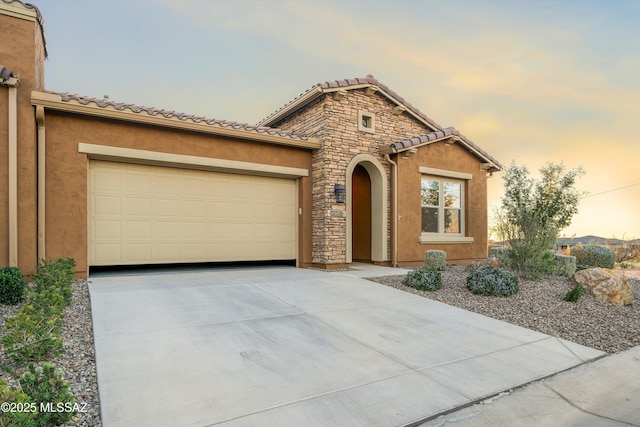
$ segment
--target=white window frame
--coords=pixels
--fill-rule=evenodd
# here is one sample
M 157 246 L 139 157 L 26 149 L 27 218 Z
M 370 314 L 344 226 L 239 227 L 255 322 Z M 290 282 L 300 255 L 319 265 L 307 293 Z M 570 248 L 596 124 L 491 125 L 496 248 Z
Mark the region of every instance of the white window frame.
M 419 243 L 472 243 L 474 239 L 465 235 L 466 231 L 466 218 L 465 214 L 466 208 L 466 192 L 468 185 L 468 181 L 472 179 L 472 174 L 424 167 L 419 167 L 420 176 L 420 191 L 422 191 L 422 180 L 427 179 L 439 182 L 438 230 L 438 232 L 424 232 L 420 229 Z M 448 233 L 444 232 L 445 207 L 443 203 L 444 199 L 444 182 L 460 184 L 460 233 Z M 422 224 L 422 202 L 420 198 L 420 224 Z

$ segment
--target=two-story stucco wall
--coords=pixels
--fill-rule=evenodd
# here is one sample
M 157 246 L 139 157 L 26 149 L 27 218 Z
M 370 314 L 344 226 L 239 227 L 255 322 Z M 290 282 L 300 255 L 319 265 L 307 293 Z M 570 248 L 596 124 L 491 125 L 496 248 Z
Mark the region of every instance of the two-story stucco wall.
M 47 202 L 46 223 L 46 252 L 48 258 L 73 257 L 77 263 L 77 273 L 86 275 L 88 266 L 87 249 L 88 242 L 87 227 L 88 208 L 87 203 L 88 155 L 78 152 L 78 144 L 82 143 L 150 151 L 299 168 L 311 170 L 311 150 L 299 148 L 171 129 L 160 127 L 46 110 L 46 198 Z M 303 212 L 298 219 L 298 259 L 300 264 L 311 264 L 311 177 L 300 177 L 298 181 L 298 203 Z
M 335 203 L 334 186 L 337 184 L 346 186 L 349 180 L 347 171 L 354 158 L 359 155 L 369 155 L 383 171 L 386 191 L 385 198 L 386 213 L 384 224 L 386 237 L 391 235 L 391 186 L 390 165 L 379 152 L 379 148 L 399 140 L 429 133 L 431 129 L 406 113 L 394 114 L 393 110 L 396 105 L 379 92 L 368 93 L 366 88 L 346 90 L 346 95 L 335 97 L 331 92 L 273 125 L 283 129 L 300 131 L 314 129 L 315 134 L 322 135 L 322 147 L 314 151 L 313 160 L 313 236 L 314 240 L 313 255 L 313 262 L 318 265 L 339 267 L 349 262 L 349 247 L 351 243 L 347 223 L 350 217 L 350 199 L 344 205 Z M 373 116 L 375 125 L 372 133 L 359 130 L 359 111 Z M 385 258 L 373 260 L 387 263 L 390 259 L 391 243 L 388 237 L 385 242 Z M 318 120 L 318 115 L 324 115 L 324 120 Z M 343 216 L 335 215 L 340 211 L 345 212 Z M 323 125 L 323 132 L 317 127 Z
M 459 143 L 447 144 L 442 140 L 419 148 L 415 154 L 397 155 L 398 171 L 398 179 L 402 187 L 398 193 L 398 214 L 401 218 L 398 222 L 398 263 L 402 266 L 419 265 L 423 263 L 425 250 L 438 249 L 446 252 L 448 262 L 466 263 L 475 259 L 487 258 L 487 172 L 481 169 L 481 161 Z M 420 166 L 471 175 L 471 179 L 465 179 L 464 204 L 464 220 L 465 236 L 474 238 L 471 243 L 420 243 L 421 227 L 421 179 Z
M 18 244 L 17 259 L 23 273 L 29 275 L 34 273 L 37 260 L 36 220 L 36 125 L 34 111 L 30 101 L 31 90 L 41 90 L 44 86 L 44 44 L 41 30 L 37 20 L 38 16 L 35 9 L 27 7 L 19 3 L 0 4 L 0 65 L 10 69 L 19 80 L 17 91 L 17 207 L 18 228 L 17 237 Z M 0 265 L 7 265 L 9 261 L 9 195 L 8 141 L 9 131 L 8 112 L 9 88 L 0 87 L 0 165 L 0 214 Z

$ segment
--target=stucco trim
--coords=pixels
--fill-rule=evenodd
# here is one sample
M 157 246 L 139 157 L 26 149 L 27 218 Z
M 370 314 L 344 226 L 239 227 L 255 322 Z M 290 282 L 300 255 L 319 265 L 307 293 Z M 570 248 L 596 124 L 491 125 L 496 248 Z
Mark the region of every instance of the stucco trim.
M 419 173 L 424 174 L 435 175 L 445 177 L 461 179 L 466 180 L 471 180 L 473 176 L 472 174 L 454 171 L 446 170 L 435 168 L 419 166 Z
M 182 120 L 175 116 L 168 118 L 161 115 L 152 116 L 143 111 L 137 112 L 116 109 L 112 107 L 101 107 L 93 103 L 85 105 L 73 100 L 63 101 L 61 96 L 56 94 L 34 91 L 31 95 L 31 101 L 33 105 L 40 106 L 53 110 L 105 118 L 166 127 L 249 140 L 308 149 L 319 149 L 322 143 L 317 138 L 299 139 L 289 136 L 272 135 L 267 133 L 214 125 L 201 122 L 194 122 L 190 120 Z
M 352 177 L 355 167 L 359 164 L 363 166 L 369 174 L 371 181 L 371 195 L 372 217 L 371 244 L 372 248 L 371 259 L 375 262 L 380 262 L 389 261 L 388 250 L 388 233 L 387 229 L 388 219 L 387 201 L 388 197 L 388 181 L 385 169 L 378 159 L 369 154 L 359 154 L 352 159 L 346 169 L 346 263 L 352 263 Z
M 230 160 L 168 153 L 84 143 L 78 143 L 78 152 L 87 154 L 89 159 L 114 161 L 130 163 L 136 163 L 163 166 L 246 174 L 288 178 L 297 178 L 310 175 L 308 169 Z
M 39 106 L 36 109 L 37 135 L 37 243 L 37 249 L 38 259 L 46 259 L 46 178 L 46 153 L 45 126 L 45 116 L 43 107 Z
M 18 266 L 18 167 L 18 116 L 17 89 L 20 83 L 16 80 L 8 89 L 8 166 L 7 170 L 8 176 L 8 209 L 9 253 L 9 265 L 14 266 Z

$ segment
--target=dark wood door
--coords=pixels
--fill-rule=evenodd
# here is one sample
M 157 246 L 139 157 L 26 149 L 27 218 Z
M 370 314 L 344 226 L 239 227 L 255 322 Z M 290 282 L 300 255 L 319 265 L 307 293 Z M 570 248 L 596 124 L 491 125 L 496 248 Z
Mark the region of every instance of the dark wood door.
M 362 165 L 357 165 L 353 171 L 352 180 L 352 261 L 360 261 L 371 262 L 371 238 L 372 220 L 371 197 L 371 182 L 370 177 L 366 169 Z

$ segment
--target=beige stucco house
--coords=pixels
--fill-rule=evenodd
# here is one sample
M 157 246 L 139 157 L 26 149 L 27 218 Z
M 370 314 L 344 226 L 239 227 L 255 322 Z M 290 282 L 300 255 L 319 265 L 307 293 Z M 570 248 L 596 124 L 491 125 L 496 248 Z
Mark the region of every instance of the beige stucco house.
M 426 249 L 446 250 L 448 261 L 464 263 L 487 256 L 487 177 L 501 168 L 501 164 L 454 128 L 443 128 L 373 76 L 319 83 L 254 126 L 48 90 L 44 84 L 44 63 L 47 53 L 42 18 L 36 8 L 18 1 L 2 0 L 0 4 L 0 181 L 0 265 L 19 265 L 25 274 L 33 273 L 39 259 L 74 257 L 78 276 L 86 276 L 93 266 L 167 264 L 233 261 L 288 261 L 301 267 L 344 268 L 355 261 L 404 266 L 421 264 Z

